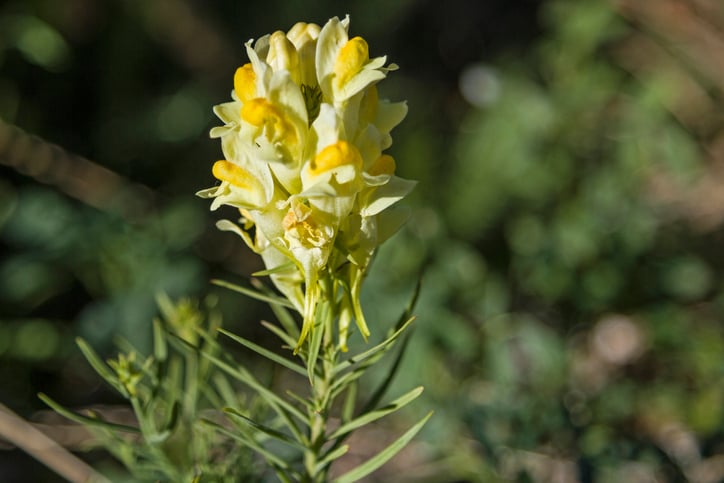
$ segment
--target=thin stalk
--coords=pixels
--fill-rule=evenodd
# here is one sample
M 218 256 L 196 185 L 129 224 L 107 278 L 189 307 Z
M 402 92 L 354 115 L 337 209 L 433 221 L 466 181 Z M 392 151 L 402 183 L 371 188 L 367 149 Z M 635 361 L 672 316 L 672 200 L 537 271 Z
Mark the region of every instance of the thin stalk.
M 309 444 L 304 453 L 304 466 L 307 473 L 302 481 L 309 483 L 325 482 L 328 465 L 319 465 L 320 460 L 324 457 L 322 450 L 325 445 L 332 399 L 330 395 L 330 388 L 333 382 L 332 365 L 327 356 L 331 354 L 325 353 L 325 357 L 319 359 L 320 372 L 312 389 L 313 409 L 308 412 L 309 418 Z
M 322 282 L 323 295 L 326 302 L 324 309 L 320 314 L 322 322 L 316 330 L 323 330 L 324 336 L 322 343 L 322 357 L 317 358 L 315 371 L 317 375 L 314 380 L 308 414 L 309 419 L 308 423 L 309 431 L 308 445 L 303 456 L 305 474 L 301 480 L 306 483 L 320 483 L 326 481 L 327 470 L 331 461 L 326 463 L 322 461 L 324 457 L 323 449 L 327 440 L 329 417 L 333 399 L 331 389 L 334 385 L 335 374 L 333 370 L 336 364 L 337 351 L 334 343 L 333 326 L 337 314 L 336 297 L 336 285 L 328 275 Z

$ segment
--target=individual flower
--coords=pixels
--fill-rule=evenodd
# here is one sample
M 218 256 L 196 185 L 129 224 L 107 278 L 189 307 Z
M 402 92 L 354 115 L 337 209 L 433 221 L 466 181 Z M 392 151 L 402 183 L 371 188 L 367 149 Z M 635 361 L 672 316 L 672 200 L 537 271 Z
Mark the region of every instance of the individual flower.
M 349 37 L 349 16 L 342 20 L 333 17 L 321 28 L 315 24 L 297 23 L 286 33 L 278 31 L 245 44 L 249 62 L 236 70 L 231 101 L 214 107 L 214 111 L 224 124 L 211 130 L 211 136 L 220 139 L 224 158 L 213 165 L 212 174 L 221 183 L 198 194 L 212 199 L 212 211 L 225 204 L 237 208 L 242 216 L 238 223 L 222 220 L 218 228 L 236 232 L 263 260 L 273 283 L 302 315 L 303 322 L 297 350 L 314 326 L 319 297 L 323 294 L 339 308 L 339 345 L 345 350 L 349 325 L 353 318 L 365 339 L 369 334 L 359 303 L 361 283 L 375 249 L 405 222 L 404 213 L 391 207 L 411 190 L 415 183 L 395 176 L 395 159 L 383 152 L 392 145 L 391 130 L 406 116 L 407 105 L 379 99 L 377 85 L 396 65 L 386 65 L 386 57 L 370 57 L 368 44 L 362 37 Z

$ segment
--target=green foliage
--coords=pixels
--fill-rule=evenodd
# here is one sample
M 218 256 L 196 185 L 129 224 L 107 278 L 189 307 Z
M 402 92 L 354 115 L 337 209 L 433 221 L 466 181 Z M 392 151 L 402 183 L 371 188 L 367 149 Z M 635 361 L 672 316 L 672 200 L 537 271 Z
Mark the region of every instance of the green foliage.
M 384 333 L 388 319 L 408 297 L 423 264 L 425 268 L 413 338 L 400 337 L 394 347 L 405 345 L 405 357 L 382 358 L 359 379 L 354 369 L 344 372 L 358 383 L 338 395 L 335 409 L 348 422 L 423 383 L 427 390 L 405 412 L 431 406 L 436 412 L 402 456 L 367 477 L 374 481 L 546 481 L 562 474 L 583 481 L 690 480 L 717 467 L 723 439 L 722 284 L 720 177 L 721 75 L 712 72 L 720 57 L 721 7 L 713 0 L 670 2 L 545 1 L 537 15 L 515 2 L 406 2 L 379 9 L 379 2 L 348 5 L 357 33 L 374 33 L 402 68 L 379 95 L 408 101 L 411 110 L 392 147 L 400 174 L 418 180 L 410 224 L 379 252 L 362 297 L 372 334 Z M 50 394 L 69 394 L 69 405 L 108 399 L 73 362 L 73 337 L 79 334 L 106 357 L 113 335 L 120 333 L 139 347 L 135 365 L 140 369 L 153 347 L 148 320 L 155 309 L 152 294 L 162 290 L 175 296 L 198 291 L 208 277 L 228 279 L 262 268 L 204 226 L 203 206 L 178 201 L 177 195 L 206 186 L 218 146 L 201 138 L 212 116 L 205 107 L 228 97 L 229 81 L 245 38 L 300 20 L 319 21 L 342 12 L 328 1 L 309 4 L 214 2 L 213 12 L 193 2 L 164 2 L 158 16 L 152 2 L 100 3 L 79 17 L 62 2 L 26 1 L 0 13 L 20 26 L 1 30 L 0 117 L 66 147 L 151 188 L 159 202 L 129 218 L 117 206 L 146 206 L 137 201 L 96 208 L 16 167 L 10 158 L 42 158 L 42 144 L 0 130 L 0 245 L 0 379 L 8 402 L 29 412 L 36 406 L 34 381 L 45 380 Z M 255 379 L 268 388 L 267 362 L 302 382 L 309 380 L 308 367 L 273 349 L 275 344 L 294 348 L 297 322 L 280 304 L 270 305 L 278 323 L 228 325 L 220 341 L 236 340 Z M 299 452 L 282 439 L 295 437 L 276 411 L 251 411 L 229 403 L 231 427 L 209 420 L 202 425 L 242 447 Z M 53 63 L 31 61 L 33 42 L 20 51 L 18 32 L 48 27 L 64 38 Z M 482 105 L 466 106 L 456 84 L 463 65 L 480 61 L 486 72 Z M 220 305 L 229 324 L 269 316 L 221 292 Z M 318 465 L 357 456 L 349 438 L 320 458 Z M 634 13 L 660 2 L 658 24 Z M 386 446 L 362 427 L 360 446 Z M 306 420 L 305 396 L 287 397 Z M 403 435 L 399 413 L 382 420 Z M 350 342 L 352 355 L 374 347 Z M 183 26 L 193 26 L 194 35 L 180 35 Z M 277 295 L 258 288 L 268 302 Z M 697 42 L 697 32 L 713 42 Z M 211 30 L 217 43 L 205 43 Z
M 214 422 L 210 424 L 262 456 L 273 469 L 281 481 L 328 482 L 333 463 L 346 454 L 349 446 L 342 443 L 355 431 L 397 411 L 416 399 L 424 389 L 418 387 L 385 404 L 380 404 L 400 364 L 395 364 L 387 379 L 372 392 L 370 398 L 359 409 L 357 400 L 359 379 L 382 357 L 396 347 L 402 334 L 413 323 L 410 314 L 415 298 L 404 312 L 399 322 L 380 343 L 355 355 L 347 355 L 335 339 L 331 329 L 338 315 L 329 305 L 336 303 L 334 297 L 325 297 L 317 310 L 317 320 L 309 340 L 296 353 L 302 365 L 235 334 L 221 330 L 223 334 L 260 356 L 309 380 L 308 395 L 302 396 L 288 389 L 286 399 L 275 391 L 264 386 L 250 370 L 211 353 L 204 354 L 215 366 L 255 392 L 275 416 L 265 421 L 246 415 L 243 407 L 231 407 L 224 409 L 239 432 L 224 429 Z M 405 447 L 429 419 L 431 413 L 420 420 L 395 441 L 362 463 L 338 477 L 333 481 L 349 482 L 358 480 L 378 469 Z M 259 292 L 230 284 L 224 284 L 230 289 L 257 298 L 264 299 L 275 305 L 283 320 L 290 318 L 284 304 Z M 281 339 L 286 349 L 290 351 L 296 347 L 298 330 L 295 325 L 290 328 L 292 333 L 267 324 L 270 330 Z M 283 443 L 290 451 L 283 453 L 274 449 L 273 443 Z M 401 359 L 407 344 L 402 344 L 396 359 Z M 332 425 L 333 418 L 338 420 L 336 429 Z M 340 409 L 340 398 L 344 401 Z
M 203 310 L 188 299 L 174 304 L 164 295 L 158 300 L 164 318 L 154 321 L 154 353 L 145 356 L 131 347 L 116 358 L 105 361 L 81 338 L 78 343 L 87 360 L 100 376 L 129 402 L 136 418 L 137 427 L 114 423 L 93 412 L 83 415 L 69 411 L 41 393 L 41 399 L 61 414 L 92 429 L 100 444 L 119 459 L 135 478 L 141 480 L 221 482 L 253 481 L 258 476 L 252 456 L 245 448 L 213 427 L 223 420 L 213 411 L 220 406 L 245 404 L 243 395 L 234 393 L 231 383 L 208 361 L 218 355 L 219 347 L 214 341 L 220 325 L 219 313 L 213 308 L 214 302 L 208 300 Z
M 349 446 L 343 443 L 353 432 L 399 410 L 419 397 L 424 388 L 418 387 L 384 404 L 379 404 L 397 371 L 393 370 L 359 410 L 356 398 L 359 380 L 370 367 L 395 346 L 404 330 L 411 324 L 410 312 L 414 301 L 385 340 L 359 354 L 347 356 L 330 332 L 317 327 L 310 340 L 298 353 L 301 365 L 248 340 L 220 328 L 221 320 L 211 301 L 206 303 L 208 315 L 188 299 L 174 304 L 165 295 L 157 298 L 163 317 L 154 321 L 153 353 L 145 357 L 131 346 L 115 358 L 104 361 L 83 339 L 77 339 L 80 349 L 94 370 L 131 404 L 138 426 L 114 423 L 93 412 L 83 415 L 68 410 L 44 394 L 39 397 L 59 413 L 93 431 L 101 445 L 119 459 L 133 476 L 143 481 L 255 481 L 264 475 L 249 451 L 262 457 L 281 481 L 327 482 L 332 464 L 347 453 Z M 236 363 L 215 338 L 220 332 L 246 348 L 309 381 L 309 396 L 302 397 L 289 390 L 286 398 L 267 386 L 250 369 Z M 392 458 L 417 434 L 430 417 L 430 412 L 391 444 L 334 480 L 341 482 L 355 481 L 373 472 Z M 320 325 L 331 328 L 337 315 L 326 307 L 328 301 L 320 305 Z M 226 283 L 230 289 L 276 303 L 282 311 L 284 306 L 260 292 Z M 294 336 L 275 327 L 273 332 L 281 338 L 290 352 L 297 344 Z M 232 381 L 247 387 L 259 401 L 251 403 L 233 387 Z M 403 344 L 396 359 L 401 359 L 407 344 Z M 339 398 L 344 398 L 343 410 L 339 414 Z M 280 451 L 277 443 L 282 443 L 288 450 Z M 332 417 L 339 419 L 332 427 Z

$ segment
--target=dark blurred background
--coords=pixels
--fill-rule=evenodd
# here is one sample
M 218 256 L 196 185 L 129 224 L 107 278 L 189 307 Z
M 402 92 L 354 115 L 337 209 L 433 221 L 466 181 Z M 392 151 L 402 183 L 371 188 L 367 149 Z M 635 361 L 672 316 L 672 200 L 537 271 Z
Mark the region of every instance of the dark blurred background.
M 75 451 L 87 448 L 61 418 L 53 419 L 35 395 L 41 390 L 71 408 L 123 402 L 90 370 L 73 341 L 79 335 L 108 357 L 119 337 L 148 350 L 157 292 L 176 297 L 218 296 L 228 328 L 264 341 L 258 320 L 269 315 L 264 307 L 209 285 L 213 277 L 244 283 L 261 264 L 233 235 L 216 231 L 213 221 L 232 212 L 208 213 L 208 202 L 194 197 L 194 191 L 213 185 L 210 164 L 221 156 L 220 146 L 206 134 L 217 123 L 210 107 L 228 99 L 235 68 L 246 62 L 244 42 L 303 20 L 322 24 L 330 17 L 351 14 L 351 33 L 367 38 L 371 51 L 401 66 L 380 85 L 381 97 L 409 101 L 409 117 L 393 133 L 399 175 L 421 181 L 408 202 L 413 214 L 407 227 L 382 248 L 364 291 L 369 320 L 380 335 L 398 315 L 424 267 L 416 330 L 397 384 L 400 391 L 422 383 L 428 390 L 410 413 L 437 412 L 418 439 L 369 481 L 719 482 L 724 480 L 724 255 L 724 5 L 720 0 L 366 1 L 92 0 L 19 0 L 0 3 L 0 402 L 54 435 Z M 0 438 L 0 482 L 57 482 L 62 480 Z M 351 451 L 360 457 L 404 428 L 405 420 L 360 435 Z M 102 470 L 118 471 L 103 451 L 78 453 Z

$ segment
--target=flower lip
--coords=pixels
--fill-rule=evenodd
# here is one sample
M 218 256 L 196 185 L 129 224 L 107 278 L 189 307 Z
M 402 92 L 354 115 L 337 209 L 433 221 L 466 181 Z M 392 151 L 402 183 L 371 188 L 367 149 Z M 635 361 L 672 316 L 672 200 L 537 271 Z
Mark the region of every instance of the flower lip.
M 241 102 L 245 102 L 256 97 L 256 75 L 250 62 L 249 62 L 236 70 L 234 77 L 234 91 Z
M 294 128 L 286 118 L 283 110 L 271 102 L 264 98 L 254 98 L 243 104 L 241 111 L 241 118 L 253 126 L 266 128 L 266 132 L 267 138 L 271 141 L 282 140 L 292 142 L 296 140 Z
M 365 63 L 369 62 L 369 50 L 367 42 L 361 37 L 357 36 L 349 40 L 345 44 L 340 50 L 335 61 L 334 68 L 335 82 L 338 87 L 345 85 L 349 80 L 361 70 Z
M 352 144 L 346 141 L 339 141 L 328 146 L 321 150 L 309 165 L 309 171 L 311 175 L 316 176 L 341 166 L 347 165 L 351 165 L 357 169 L 361 169 L 363 161 L 358 149 Z
M 215 162 L 212 168 L 212 173 L 214 177 L 222 181 L 226 181 L 233 185 L 243 189 L 251 189 L 252 185 L 255 181 L 253 177 L 249 172 L 237 165 L 226 160 L 220 160 Z

